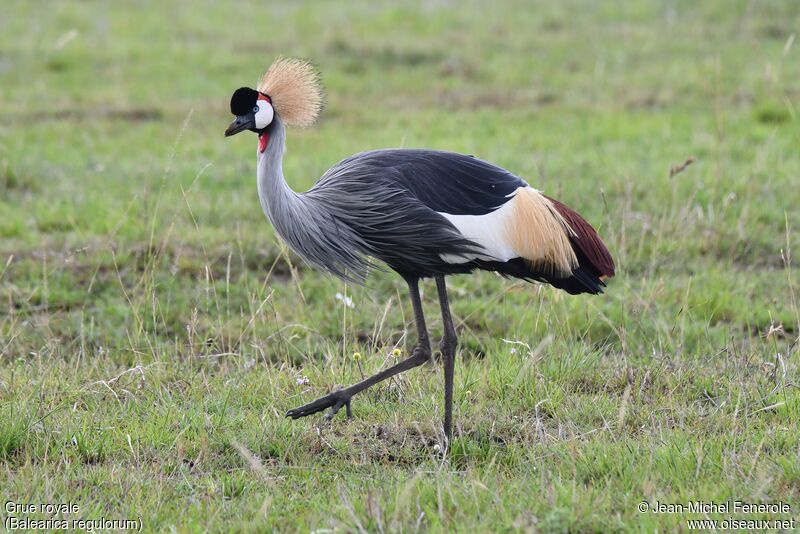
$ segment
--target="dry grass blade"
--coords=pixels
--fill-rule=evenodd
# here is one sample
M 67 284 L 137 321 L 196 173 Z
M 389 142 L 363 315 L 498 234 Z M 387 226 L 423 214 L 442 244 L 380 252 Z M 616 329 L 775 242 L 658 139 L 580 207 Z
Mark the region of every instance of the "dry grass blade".
M 669 173 L 669 178 L 672 178 L 678 174 L 684 171 L 690 165 L 695 162 L 695 158 L 693 156 L 689 156 L 682 164 L 676 165 L 671 166 Z

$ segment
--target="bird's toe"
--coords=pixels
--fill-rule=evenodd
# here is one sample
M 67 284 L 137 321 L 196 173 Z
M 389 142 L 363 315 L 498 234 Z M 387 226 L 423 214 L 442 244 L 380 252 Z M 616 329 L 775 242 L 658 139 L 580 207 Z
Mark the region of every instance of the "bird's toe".
M 328 408 L 332 408 L 327 416 L 326 414 L 326 419 L 330 420 L 339 410 L 342 406 L 346 406 L 348 417 L 352 417 L 350 406 L 350 396 L 337 391 L 316 400 L 312 402 L 297 408 L 291 409 L 286 412 L 286 416 L 295 419 L 308 416 L 322 411 Z
M 343 406 L 346 407 L 346 414 L 348 419 L 352 419 L 351 403 L 349 398 L 339 398 L 336 402 L 331 408 L 326 416 L 325 415 L 326 420 L 332 420 L 333 418 Z

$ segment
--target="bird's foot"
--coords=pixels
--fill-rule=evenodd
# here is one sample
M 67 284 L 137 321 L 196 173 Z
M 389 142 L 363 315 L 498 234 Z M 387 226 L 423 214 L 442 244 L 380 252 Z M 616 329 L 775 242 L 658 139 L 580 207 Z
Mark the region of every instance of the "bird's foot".
M 327 420 L 331 420 L 344 405 L 348 419 L 352 419 L 351 402 L 351 395 L 342 390 L 338 390 L 331 393 L 303 406 L 287 411 L 286 416 L 295 419 L 308 416 L 326 409 L 331 408 L 325 417 Z

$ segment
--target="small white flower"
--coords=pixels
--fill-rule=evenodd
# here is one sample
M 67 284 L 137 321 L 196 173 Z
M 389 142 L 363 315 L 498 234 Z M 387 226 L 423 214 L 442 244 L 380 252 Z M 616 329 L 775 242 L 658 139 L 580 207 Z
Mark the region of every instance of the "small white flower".
M 435 444 L 433 447 L 434 452 L 435 451 L 439 451 L 441 448 L 439 444 Z
M 354 308 L 353 300 L 349 297 L 338 292 L 334 295 L 336 299 L 341 301 L 345 304 L 344 305 L 350 308 Z
M 512 354 L 516 354 L 517 353 L 517 349 L 513 347 L 510 349 L 510 353 Z
M 297 385 L 305 385 L 309 384 L 310 380 L 305 376 L 301 376 L 303 377 L 299 377 L 296 379 Z

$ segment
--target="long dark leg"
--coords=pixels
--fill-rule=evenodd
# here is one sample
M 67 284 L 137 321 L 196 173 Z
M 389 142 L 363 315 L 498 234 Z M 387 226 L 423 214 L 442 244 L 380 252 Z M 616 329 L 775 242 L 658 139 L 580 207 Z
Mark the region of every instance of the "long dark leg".
M 411 356 L 399 363 L 347 388 L 335 391 L 308 404 L 288 411 L 286 415 L 294 419 L 306 416 L 331 408 L 326 418 L 330 419 L 345 405 L 347 416 L 352 417 L 350 403 L 352 396 L 366 389 L 375 384 L 409 369 L 416 367 L 425 363 L 431 357 L 431 350 L 420 298 L 418 284 L 419 278 L 406 278 L 413 307 L 418 335 L 418 341 Z
M 454 369 L 455 355 L 457 344 L 457 336 L 450 311 L 449 302 L 444 276 L 437 276 L 436 281 L 443 323 L 443 336 L 440 345 L 440 349 L 443 357 L 445 390 L 444 395 L 444 407 L 445 411 L 443 425 L 446 438 L 449 446 L 452 435 L 452 419 L 453 399 Z

